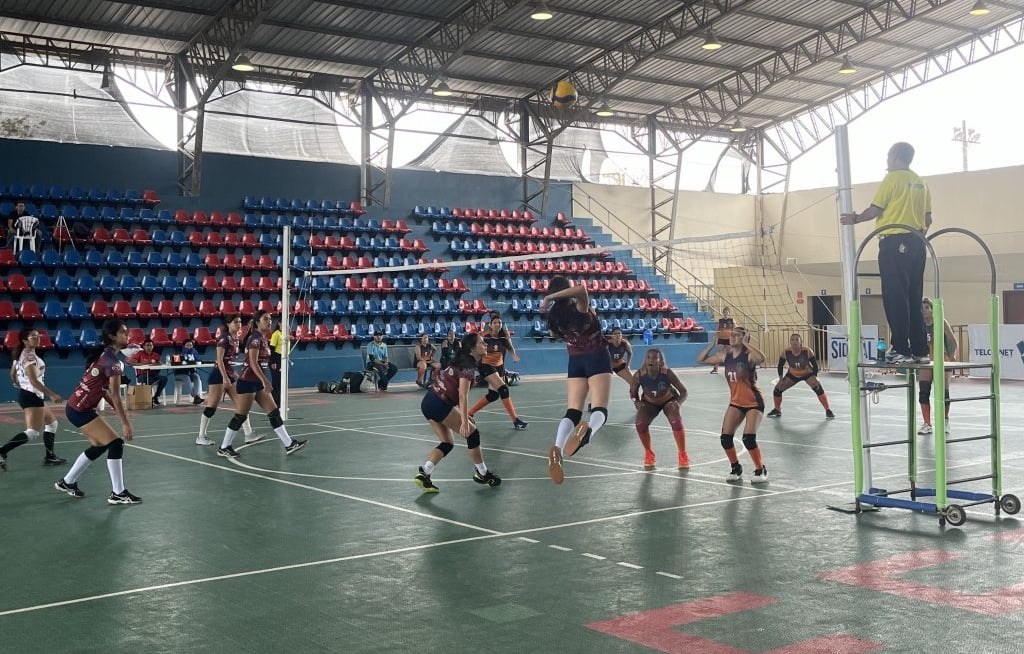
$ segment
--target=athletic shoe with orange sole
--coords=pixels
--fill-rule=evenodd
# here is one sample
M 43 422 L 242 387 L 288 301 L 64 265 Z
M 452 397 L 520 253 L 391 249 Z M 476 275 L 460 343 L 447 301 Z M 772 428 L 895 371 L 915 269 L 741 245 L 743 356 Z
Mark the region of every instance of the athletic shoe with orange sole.
M 677 461 L 677 465 L 678 469 L 688 469 L 690 466 L 690 462 L 687 451 L 678 452 Z
M 571 457 L 580 449 L 589 443 L 592 432 L 587 421 L 581 421 L 575 428 L 572 434 L 566 443 L 563 449 L 563 455 Z
M 564 471 L 562 465 L 562 453 L 556 445 L 552 445 L 549 449 L 548 456 L 548 475 L 555 484 L 562 484 L 564 480 Z
M 645 470 L 653 470 L 656 466 L 656 457 L 654 452 L 650 450 L 646 450 L 644 454 L 643 461 L 643 466 Z

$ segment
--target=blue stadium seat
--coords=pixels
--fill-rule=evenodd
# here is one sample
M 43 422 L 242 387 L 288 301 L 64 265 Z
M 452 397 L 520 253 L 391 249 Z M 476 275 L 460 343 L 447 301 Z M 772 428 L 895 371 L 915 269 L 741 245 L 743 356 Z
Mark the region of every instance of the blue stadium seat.
M 169 232 L 169 245 L 172 247 L 177 247 L 179 248 L 188 246 L 188 238 L 184 231 L 178 230 L 173 230 Z
M 182 291 L 187 295 L 198 294 L 203 292 L 201 283 L 195 276 L 185 276 L 181 282 Z
M 82 258 L 76 249 L 69 249 L 64 252 L 61 265 L 65 270 L 72 270 L 82 265 Z
M 304 255 L 301 254 L 293 256 L 291 268 L 305 271 L 310 269 L 310 261 Z
M 442 322 L 438 321 L 433 324 L 432 331 L 433 336 L 437 338 L 444 338 L 447 334 L 447 326 Z
M 16 200 L 24 200 L 29 197 L 29 193 L 24 184 L 18 183 L 11 183 L 8 189 L 7 195 Z
M 292 249 L 309 249 L 309 243 L 308 239 L 305 235 L 301 234 L 294 234 L 292 238 Z
M 105 206 L 100 209 L 100 217 L 102 221 L 109 222 L 113 222 L 117 220 L 118 216 L 117 211 L 113 207 Z
M 326 300 L 314 300 L 312 307 L 314 315 L 319 316 L 329 317 L 333 315 L 333 309 L 330 301 Z
M 170 244 L 170 239 L 165 230 L 161 229 L 154 229 L 151 233 L 151 239 L 155 247 L 162 247 Z
M 428 214 L 426 206 L 422 205 L 415 205 L 412 212 L 414 216 L 421 217 L 426 217 Z
M 379 315 L 385 315 L 379 300 L 375 299 L 367 300 L 367 314 L 376 316 Z
M 96 221 L 100 219 L 100 214 L 96 207 L 89 205 L 84 205 L 80 207 L 79 212 L 80 218 L 84 221 Z
M 130 222 L 134 221 L 136 217 L 136 211 L 132 208 L 125 207 L 120 209 L 118 213 L 118 217 L 119 221 L 124 222 Z
M 160 251 L 150 251 L 145 257 L 143 267 L 147 268 L 154 272 L 166 266 Z
M 395 277 L 395 293 L 404 293 L 409 291 L 409 281 L 404 277 Z
M 635 304 L 633 298 L 629 297 L 622 300 L 622 311 L 627 312 L 631 312 L 635 310 Z
M 67 196 L 69 201 L 74 202 L 80 202 L 85 200 L 87 196 L 86 192 L 80 187 L 76 186 L 71 186 L 68 190 Z
M 394 312 L 401 316 L 407 316 L 414 315 L 413 303 L 410 303 L 408 300 L 402 299 L 395 304 Z
M 258 197 L 254 196 L 245 196 L 243 202 L 243 208 L 247 210 L 256 210 L 260 208 L 260 201 Z
M 96 329 L 92 328 L 83 328 L 79 338 L 79 342 L 82 348 L 89 349 L 98 347 L 100 343 L 100 338 Z
M 157 219 L 152 209 L 146 208 L 141 208 L 138 212 L 138 219 L 140 223 L 148 224 L 155 223 Z
M 180 254 L 176 252 L 171 252 L 166 255 L 165 265 L 168 269 L 175 270 L 185 267 L 185 264 Z
M 52 292 L 53 290 L 50 278 L 44 274 L 37 274 L 32 276 L 30 283 L 32 290 L 37 296 Z
M 91 315 L 88 307 L 83 300 L 73 300 L 69 302 L 68 311 L 68 318 L 73 321 L 91 320 Z
M 342 228 L 339 219 L 335 216 L 324 215 L 322 219 L 323 229 L 328 231 L 335 230 Z
M 116 250 L 112 250 L 107 254 L 105 264 L 108 269 L 118 269 L 125 268 L 126 264 L 121 252 Z
M 175 222 L 174 217 L 172 213 L 169 209 L 162 209 L 158 211 L 155 220 L 155 222 L 163 224 L 171 224 Z
M 51 321 L 56 321 L 63 320 L 67 315 L 65 308 L 58 300 L 48 300 L 43 304 L 42 312 L 46 320 Z
M 60 202 L 67 199 L 67 191 L 63 186 L 57 185 L 53 185 L 49 188 L 48 195 L 49 199 L 54 202 Z
M 200 270 L 205 269 L 205 264 L 199 253 L 195 252 L 189 252 L 186 256 L 183 262 L 183 267 L 193 270 Z
M 106 200 L 111 203 L 116 204 L 120 204 L 124 202 L 126 198 L 124 191 L 122 189 L 110 188 L 106 192 Z
M 77 220 L 79 216 L 78 208 L 73 205 L 64 204 L 60 208 L 59 213 L 63 216 L 69 221 Z
M 132 275 L 123 275 L 120 280 L 119 287 L 123 293 L 141 292 L 141 286 L 136 278 Z
M 97 250 L 90 250 L 86 252 L 84 261 L 85 265 L 91 269 L 97 270 L 101 268 L 105 268 L 105 263 L 104 258 L 101 252 Z
M 277 216 L 273 214 L 266 213 L 261 215 L 261 219 L 260 226 L 264 229 L 276 229 L 278 226 L 278 221 Z
M 87 297 L 96 292 L 98 289 L 96 281 L 90 274 L 80 272 L 77 276 L 77 287 L 79 292 L 82 296 Z
M 305 214 L 300 214 L 293 217 L 291 226 L 295 230 L 302 229 L 304 230 L 309 228 L 309 220 Z
M 256 228 L 260 227 L 261 223 L 261 219 L 260 214 L 250 213 L 245 213 L 243 220 L 245 226 L 251 228 Z
M 58 210 L 56 206 L 52 204 L 43 204 L 40 208 L 40 216 L 46 221 L 55 221 L 58 216 Z
M 126 189 L 124 193 L 124 202 L 134 206 L 142 205 L 144 201 L 141 193 L 135 189 Z
M 163 287 L 159 279 L 153 275 L 144 275 L 139 282 L 143 293 L 148 295 L 157 293 L 161 291 Z
M 40 263 L 37 255 L 35 251 L 27 249 L 20 251 L 17 256 L 18 265 L 23 268 L 31 268 L 36 266 Z
M 314 215 L 309 217 L 308 223 L 308 227 L 311 231 L 316 232 L 320 232 L 325 229 L 324 224 L 324 220 L 322 216 Z
M 546 327 L 545 323 L 538 319 L 533 322 L 533 326 L 531 332 L 531 336 L 536 337 L 546 337 L 550 335 L 550 331 Z
M 71 276 L 65 273 L 59 273 L 55 275 L 53 282 L 54 290 L 58 295 L 66 296 L 76 292 L 76 282 Z
M 265 233 L 260 236 L 259 245 L 261 249 L 279 249 L 280 235 Z
M 133 269 L 141 269 L 147 267 L 146 261 L 142 252 L 132 251 L 127 253 L 125 260 L 126 267 Z
M 71 329 L 67 328 L 60 328 L 55 332 L 53 339 L 54 344 L 59 351 L 70 351 L 79 347 L 79 342 L 75 337 Z

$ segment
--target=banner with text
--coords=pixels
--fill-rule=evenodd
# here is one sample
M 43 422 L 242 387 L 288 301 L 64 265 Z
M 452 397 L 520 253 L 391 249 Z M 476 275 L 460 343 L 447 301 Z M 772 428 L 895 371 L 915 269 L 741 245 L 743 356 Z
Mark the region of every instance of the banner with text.
M 828 351 L 827 356 L 829 370 L 834 371 L 846 370 L 848 366 L 848 354 L 849 350 L 847 325 L 828 325 L 827 332 Z M 878 325 L 863 325 L 861 329 L 861 342 L 862 360 L 875 361 L 878 354 Z
M 1024 380 L 1024 325 L 1017 324 L 999 325 L 999 339 L 998 350 L 1000 358 L 1001 374 L 1001 379 Z M 973 364 L 985 364 L 991 362 L 991 345 L 989 335 L 989 325 L 985 324 L 973 325 L 968 325 L 970 352 L 969 362 Z M 969 370 L 969 377 L 989 378 L 990 370 L 986 368 Z

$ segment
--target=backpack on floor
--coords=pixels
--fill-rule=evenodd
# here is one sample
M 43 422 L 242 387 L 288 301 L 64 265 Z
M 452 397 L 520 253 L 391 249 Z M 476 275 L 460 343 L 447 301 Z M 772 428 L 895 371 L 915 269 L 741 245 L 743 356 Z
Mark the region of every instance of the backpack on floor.
M 339 384 L 341 388 L 340 393 L 358 393 L 365 392 L 369 389 L 364 388 L 365 382 L 365 377 L 363 373 L 359 372 L 346 372 L 343 376 Z
M 341 382 L 335 381 L 320 381 L 317 385 L 318 392 L 323 393 L 343 393 Z

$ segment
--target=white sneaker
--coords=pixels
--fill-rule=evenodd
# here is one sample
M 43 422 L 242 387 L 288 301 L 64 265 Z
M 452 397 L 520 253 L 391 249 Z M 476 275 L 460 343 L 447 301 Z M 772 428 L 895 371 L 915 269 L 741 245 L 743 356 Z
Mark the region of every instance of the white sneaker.
M 199 435 L 195 440 L 196 445 L 206 446 L 215 444 L 215 442 L 206 436 Z
M 920 435 L 928 435 L 933 433 L 933 428 L 931 424 L 925 423 L 920 428 L 917 433 Z
M 946 435 L 949 435 L 950 431 L 950 424 L 948 420 L 946 420 L 944 424 L 944 430 Z
M 244 444 L 250 444 L 258 442 L 263 440 L 263 436 L 254 432 L 253 434 L 245 436 Z

